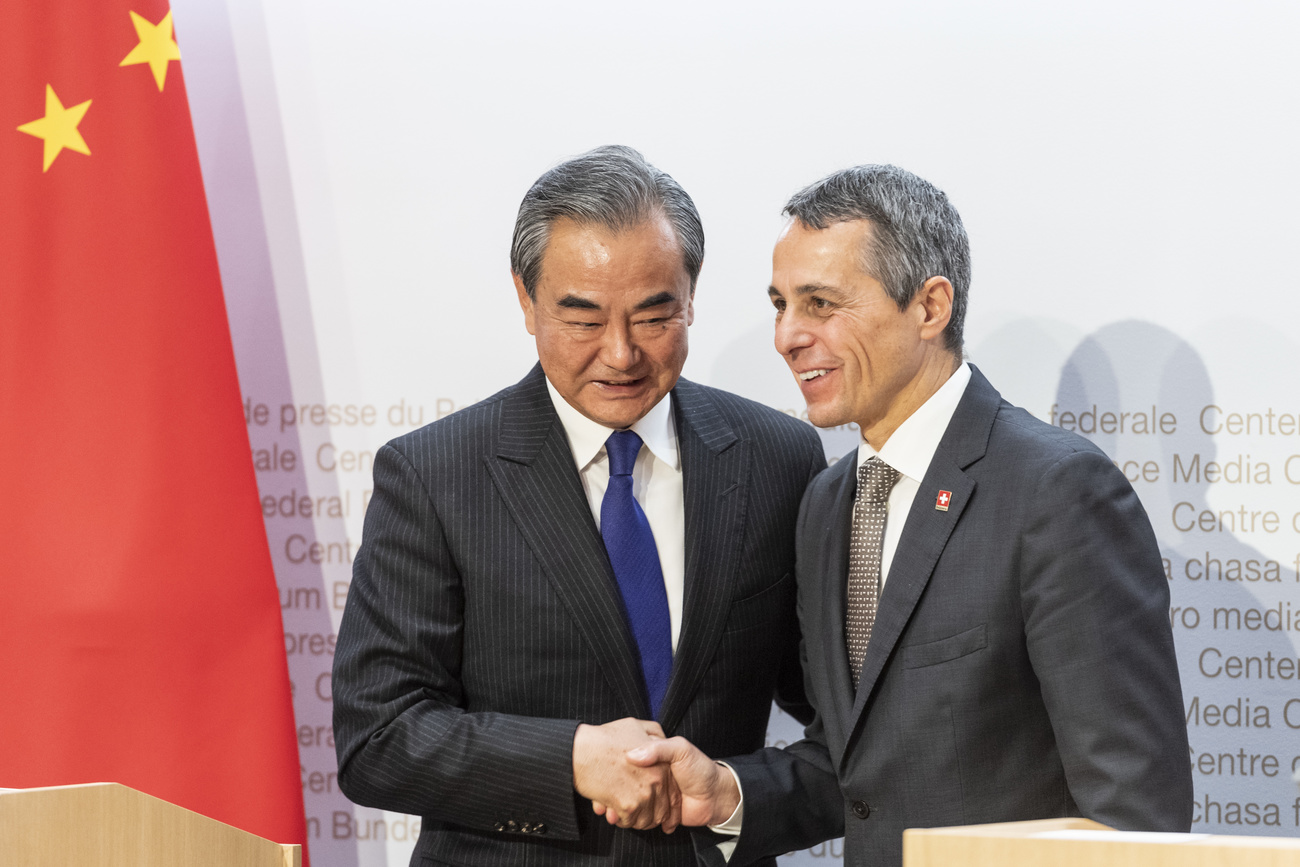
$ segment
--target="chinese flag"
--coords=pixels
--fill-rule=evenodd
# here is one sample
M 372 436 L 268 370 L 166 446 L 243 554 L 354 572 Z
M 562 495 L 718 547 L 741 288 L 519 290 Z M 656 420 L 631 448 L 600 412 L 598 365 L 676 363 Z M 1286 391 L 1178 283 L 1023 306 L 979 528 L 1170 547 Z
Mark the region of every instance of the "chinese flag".
M 302 795 L 279 604 L 260 512 L 215 253 L 172 19 L 166 0 L 20 0 L 0 12 L 0 545 L 0 787 L 20 788 L 99 781 L 116 781 L 281 843 L 305 843 Z

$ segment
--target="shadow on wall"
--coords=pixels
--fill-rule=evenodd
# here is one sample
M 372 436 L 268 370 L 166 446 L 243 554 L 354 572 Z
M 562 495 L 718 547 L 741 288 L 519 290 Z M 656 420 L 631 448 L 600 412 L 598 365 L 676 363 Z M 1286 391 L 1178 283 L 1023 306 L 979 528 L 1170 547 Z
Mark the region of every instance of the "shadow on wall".
M 1195 783 L 1194 830 L 1233 834 L 1294 834 L 1300 807 L 1290 780 L 1300 719 L 1295 673 L 1286 678 L 1286 660 L 1296 661 L 1292 639 L 1300 610 L 1295 574 L 1244 540 L 1258 528 L 1247 512 L 1229 512 L 1210 504 L 1211 481 L 1222 477 L 1211 469 L 1242 458 L 1236 453 L 1219 458 L 1216 441 L 1199 423 L 1201 409 L 1216 402 L 1208 369 L 1193 346 L 1167 329 L 1149 322 L 1127 321 L 1105 326 L 1081 340 L 1062 366 L 1053 408 L 1054 423 L 1079 430 L 1110 455 L 1132 481 L 1150 517 L 1162 548 L 1171 594 L 1171 614 L 1188 723 Z M 1234 487 L 1234 499 L 1248 499 L 1253 487 Z

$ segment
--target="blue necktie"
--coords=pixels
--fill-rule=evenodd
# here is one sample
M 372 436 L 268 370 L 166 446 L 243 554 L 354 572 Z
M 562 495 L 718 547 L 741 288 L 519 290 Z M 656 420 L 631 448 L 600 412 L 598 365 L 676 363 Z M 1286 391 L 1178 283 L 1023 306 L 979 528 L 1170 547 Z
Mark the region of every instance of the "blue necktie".
M 653 718 L 657 718 L 667 688 L 672 666 L 671 630 L 667 596 L 658 554 L 652 531 L 644 512 L 633 496 L 632 471 L 643 440 L 631 430 L 614 431 L 605 443 L 610 467 L 610 480 L 601 505 L 601 531 L 638 648 Z

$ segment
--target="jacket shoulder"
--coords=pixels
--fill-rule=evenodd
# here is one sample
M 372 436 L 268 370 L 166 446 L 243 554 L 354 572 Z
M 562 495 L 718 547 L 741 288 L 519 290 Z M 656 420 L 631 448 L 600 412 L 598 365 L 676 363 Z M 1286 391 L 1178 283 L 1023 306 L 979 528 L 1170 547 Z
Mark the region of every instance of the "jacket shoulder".
M 821 441 L 816 429 L 810 424 L 785 413 L 758 402 L 721 389 L 683 381 L 681 385 L 685 390 L 684 398 L 689 398 L 689 402 L 702 401 L 709 403 L 732 428 L 738 437 L 756 444 L 761 449 L 772 449 L 777 451 L 796 450 L 805 455 L 809 449 L 821 449 Z
M 1005 451 L 1020 456 L 1022 460 L 1044 461 L 1053 463 L 1074 454 L 1087 453 L 1109 460 L 1102 449 L 1081 435 L 1052 425 L 1034 416 L 1023 408 L 1010 404 L 1004 400 L 999 407 L 994 422 L 990 438 L 990 450 Z
M 508 387 L 489 397 L 417 429 L 391 439 L 384 447 L 394 449 L 412 461 L 419 455 L 429 459 L 460 459 L 466 456 L 493 450 L 499 437 L 500 423 L 505 402 L 518 385 Z

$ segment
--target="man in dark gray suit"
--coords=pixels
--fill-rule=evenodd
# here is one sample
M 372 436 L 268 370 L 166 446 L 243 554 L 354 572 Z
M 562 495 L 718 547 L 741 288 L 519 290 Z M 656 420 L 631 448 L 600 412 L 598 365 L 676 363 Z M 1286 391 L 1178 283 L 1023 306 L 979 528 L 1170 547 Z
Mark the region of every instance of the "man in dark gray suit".
M 704 236 L 693 201 L 674 181 L 628 148 L 609 147 L 577 157 L 543 174 L 522 201 L 510 262 L 527 329 L 535 336 L 540 362 L 522 381 L 485 401 L 389 443 L 375 455 L 374 491 L 339 636 L 332 680 L 340 786 L 358 804 L 424 816 L 413 862 L 479 865 L 694 864 L 692 833 L 668 833 L 676 823 L 675 788 L 667 767 L 642 769 L 626 761 L 625 751 L 653 737 L 679 733 L 717 754 L 761 748 L 774 694 L 806 722 L 794 608 L 794 524 L 803 490 L 826 462 L 812 427 L 750 401 L 681 379 Z
M 1192 787 L 1183 708 L 1168 612 L 1169 596 L 1157 544 L 1145 512 L 1127 481 L 1100 449 L 1007 403 L 975 367 L 962 362 L 962 330 L 970 268 L 966 233 L 947 197 L 928 182 L 892 166 L 864 166 L 840 172 L 797 194 L 785 208 L 792 219 L 775 247 L 770 295 L 777 311 L 776 344 L 800 384 L 815 425 L 858 423 L 864 438 L 858 449 L 816 479 L 805 496 L 798 525 L 798 595 L 806 681 L 817 715 L 803 742 L 728 760 L 735 778 L 678 738 L 633 751 L 643 764 L 674 760 L 687 824 L 715 824 L 733 813 L 743 791 L 742 827 L 731 865 L 843 834 L 846 864 L 898 865 L 904 829 L 1081 815 L 1120 829 L 1186 831 L 1191 823 Z M 826 797 L 828 778 L 840 788 Z

